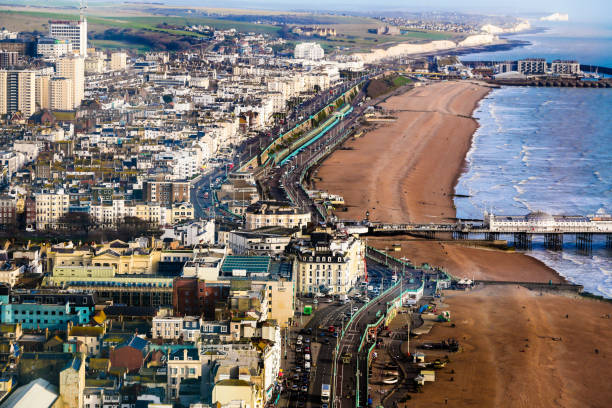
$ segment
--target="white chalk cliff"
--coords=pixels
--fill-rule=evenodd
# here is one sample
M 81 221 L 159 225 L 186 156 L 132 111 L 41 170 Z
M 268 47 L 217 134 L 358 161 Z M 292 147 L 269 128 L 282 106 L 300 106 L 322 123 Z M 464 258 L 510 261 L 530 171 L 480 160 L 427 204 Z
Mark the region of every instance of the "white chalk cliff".
M 367 53 L 358 53 L 354 55 L 354 58 L 365 63 L 372 63 L 387 58 L 396 58 L 402 56 L 420 54 L 444 50 L 449 50 L 462 47 L 467 47 L 491 44 L 498 39 L 496 36 L 491 34 L 476 34 L 468 37 L 462 41 L 457 43 L 449 40 L 440 40 L 422 44 L 417 44 L 403 43 L 392 46 L 387 49 L 374 49 Z

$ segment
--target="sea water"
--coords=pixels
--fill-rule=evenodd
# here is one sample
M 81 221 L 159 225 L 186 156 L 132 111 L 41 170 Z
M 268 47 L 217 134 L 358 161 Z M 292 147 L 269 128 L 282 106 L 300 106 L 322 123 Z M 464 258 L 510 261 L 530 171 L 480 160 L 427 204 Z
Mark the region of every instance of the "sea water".
M 555 59 L 574 59 L 586 65 L 612 67 L 612 24 L 573 22 L 552 22 L 532 21 L 535 31 L 500 36 L 509 40 L 523 40 L 527 45 L 513 48 L 509 50 L 484 52 L 462 55 L 461 59 L 468 61 L 495 61 L 516 60 L 526 58 L 545 58 L 549 62 Z
M 505 87 L 493 91 L 481 101 L 474 114 L 480 125 L 474 136 L 472 147 L 466 158 L 466 168 L 456 187 L 456 193 L 470 196 L 455 199 L 458 217 L 481 219 L 484 211 L 488 210 L 497 214 L 518 215 L 540 210 L 555 214 L 584 215 L 593 214 L 601 207 L 612 213 L 612 89 Z M 605 249 L 605 238 L 597 238 L 591 254 L 586 255 L 577 250 L 573 236 L 566 236 L 563 252 L 547 251 L 539 240 L 535 242 L 533 250 L 526 253 L 540 260 L 573 282 L 584 286 L 586 291 L 612 298 L 612 251 Z

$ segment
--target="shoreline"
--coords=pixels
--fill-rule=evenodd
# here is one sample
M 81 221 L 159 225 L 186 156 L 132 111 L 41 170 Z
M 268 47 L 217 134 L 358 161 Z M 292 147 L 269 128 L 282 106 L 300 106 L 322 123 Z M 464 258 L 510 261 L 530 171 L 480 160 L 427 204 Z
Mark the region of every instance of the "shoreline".
M 357 139 L 350 139 L 322 162 L 313 175 L 316 188 L 343 196 L 347 206 L 346 211 L 335 211 L 339 219 L 361 220 L 369 210 L 369 220 L 394 223 L 411 222 L 454 222 L 456 215 L 454 197 L 457 184 L 467 165 L 466 157 L 473 145 L 473 137 L 479 126 L 477 121 L 472 115 L 480 102 L 492 90 L 488 85 L 472 81 L 447 81 L 414 88 L 400 95 L 390 97 L 379 105 L 398 118 L 395 122 L 375 127 Z M 565 282 L 563 277 L 540 261 L 525 254 L 466 247 L 455 244 L 444 244 L 441 248 L 437 242 L 391 239 L 402 243 L 402 256 L 443 267 L 454 276 L 472 278 L 476 270 L 479 279 L 502 280 L 523 280 Z M 495 265 L 503 265 L 502 272 L 496 270 Z M 529 276 L 524 275 L 524 268 L 529 268 Z

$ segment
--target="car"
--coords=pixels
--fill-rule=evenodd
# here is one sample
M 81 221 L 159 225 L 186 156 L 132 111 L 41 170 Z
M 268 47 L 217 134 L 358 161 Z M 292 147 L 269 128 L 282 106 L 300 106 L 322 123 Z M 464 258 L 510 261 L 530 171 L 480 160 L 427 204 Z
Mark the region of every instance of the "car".
M 298 391 L 299 388 L 297 384 L 293 384 L 291 388 L 293 391 Z
M 306 353 L 310 353 L 310 348 L 309 346 L 305 346 L 304 348 L 304 352 Z
M 321 408 L 328 408 L 328 404 L 327 403 L 323 403 L 321 406 Z
M 301 353 L 302 352 L 302 348 L 299 346 L 297 346 L 295 351 L 298 353 Z
M 296 345 L 301 346 L 302 344 L 302 340 L 298 338 L 297 342 L 296 340 Z
M 339 337 L 338 336 L 338 332 L 335 332 L 331 335 L 335 338 Z
M 323 339 L 322 343 L 328 345 L 330 344 L 330 340 L 328 338 L 324 338 L 326 339 Z
M 355 313 L 360 309 L 358 307 L 354 306 L 353 305 L 352 312 Z
M 323 331 L 318 335 L 321 337 L 325 337 L 326 335 L 327 334 Z
M 298 375 L 300 374 L 295 373 L 297 374 L 294 374 L 292 378 L 293 378 L 294 381 L 299 381 L 300 376 Z
M 301 387 L 301 391 L 305 393 L 309 392 L 308 391 L 308 387 L 304 385 L 304 386 Z
M 294 370 L 296 373 L 301 373 L 301 371 L 302 371 L 300 366 L 296 366 Z
M 307 337 L 306 338 L 305 337 L 303 341 L 305 344 L 309 344 L 311 341 L 311 339 Z

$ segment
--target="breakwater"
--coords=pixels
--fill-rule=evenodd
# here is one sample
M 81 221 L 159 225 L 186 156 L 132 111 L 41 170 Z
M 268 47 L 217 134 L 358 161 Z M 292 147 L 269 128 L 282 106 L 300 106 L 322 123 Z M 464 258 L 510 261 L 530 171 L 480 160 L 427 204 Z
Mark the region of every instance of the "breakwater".
M 582 80 L 574 78 L 542 77 L 537 78 L 515 79 L 489 79 L 485 81 L 490 84 L 510 86 L 525 86 L 548 87 L 562 87 L 585 88 L 612 88 L 612 79 L 588 80 Z

